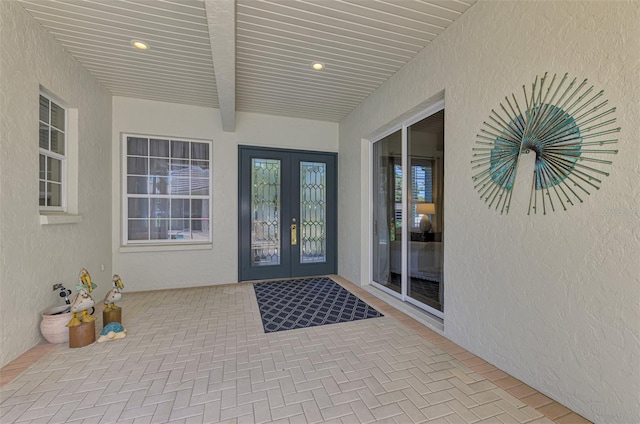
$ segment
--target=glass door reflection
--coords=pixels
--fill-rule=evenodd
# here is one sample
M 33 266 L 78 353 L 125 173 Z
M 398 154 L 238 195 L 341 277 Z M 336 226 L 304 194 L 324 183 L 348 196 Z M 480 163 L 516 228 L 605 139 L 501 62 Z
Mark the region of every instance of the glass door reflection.
M 381 286 L 398 293 L 402 293 L 402 247 L 401 243 L 402 225 L 402 168 L 401 164 L 402 152 L 401 130 L 390 135 L 374 143 L 373 148 L 373 176 L 374 180 L 373 197 L 373 281 Z
M 373 153 L 372 162 L 372 281 L 375 286 L 402 300 L 417 306 L 443 319 L 444 303 L 443 241 L 444 223 L 443 207 L 444 193 L 444 109 L 404 128 L 374 142 L 372 146 Z
M 407 293 L 410 302 L 425 305 L 443 313 L 443 294 L 444 289 L 443 268 L 443 189 L 444 171 L 443 167 L 444 153 L 444 112 L 443 110 L 414 124 L 407 128 L 407 144 L 409 173 L 407 181 L 409 227 L 410 235 L 407 240 L 408 260 Z

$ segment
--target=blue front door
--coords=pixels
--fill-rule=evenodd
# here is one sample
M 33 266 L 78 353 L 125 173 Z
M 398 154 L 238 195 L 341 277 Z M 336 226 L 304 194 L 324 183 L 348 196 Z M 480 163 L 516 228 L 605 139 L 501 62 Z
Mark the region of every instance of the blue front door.
M 336 153 L 329 153 L 239 146 L 239 235 L 239 281 L 332 274 L 336 272 Z

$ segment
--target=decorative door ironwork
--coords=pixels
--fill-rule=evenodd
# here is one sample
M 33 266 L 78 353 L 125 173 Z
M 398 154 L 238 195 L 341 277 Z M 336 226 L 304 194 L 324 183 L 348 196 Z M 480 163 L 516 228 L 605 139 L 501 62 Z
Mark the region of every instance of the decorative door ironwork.
M 317 263 L 326 261 L 326 163 L 316 162 L 306 162 L 300 162 L 300 218 L 301 238 L 300 261 L 303 263 Z
M 253 266 L 264 266 L 280 264 L 281 241 L 279 223 L 280 204 L 281 170 L 281 160 L 253 158 L 252 163 L 251 202 L 252 229 L 251 234 L 251 254 Z

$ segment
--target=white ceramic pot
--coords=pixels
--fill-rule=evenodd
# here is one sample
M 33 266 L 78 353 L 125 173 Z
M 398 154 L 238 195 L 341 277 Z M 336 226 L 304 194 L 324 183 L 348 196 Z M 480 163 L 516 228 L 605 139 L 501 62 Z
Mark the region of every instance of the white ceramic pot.
M 42 334 L 49 343 L 56 344 L 68 342 L 69 338 L 69 329 L 65 326 L 71 319 L 71 314 L 69 311 L 69 305 L 63 305 L 58 307 L 48 308 L 42 312 L 42 320 L 40 324 L 40 329 Z

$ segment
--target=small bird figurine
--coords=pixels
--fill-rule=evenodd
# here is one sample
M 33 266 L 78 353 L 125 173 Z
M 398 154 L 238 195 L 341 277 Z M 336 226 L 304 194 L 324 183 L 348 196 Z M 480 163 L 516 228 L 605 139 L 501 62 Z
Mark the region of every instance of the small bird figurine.
M 121 294 L 121 290 L 123 290 L 124 286 L 120 278 L 117 274 L 114 274 L 112 279 L 113 287 L 106 295 L 104 299 L 104 311 L 108 311 L 110 310 L 117 309 L 115 302 L 121 299 L 122 295 Z
M 89 293 L 83 287 L 76 295 L 73 300 L 70 306 L 70 310 L 72 314 L 72 319 L 65 325 L 68 327 L 73 327 L 81 325 L 82 322 L 86 323 L 94 321 L 96 319 L 92 316 L 87 314 L 87 309 L 93 307 L 95 303 Z M 78 318 L 78 313 L 82 313 L 81 319 Z
M 98 286 L 96 284 L 92 283 L 90 274 L 89 273 L 85 268 L 82 268 L 80 272 L 79 280 L 80 284 L 76 286 L 76 290 L 79 291 L 84 288 L 86 290 L 90 293 Z

